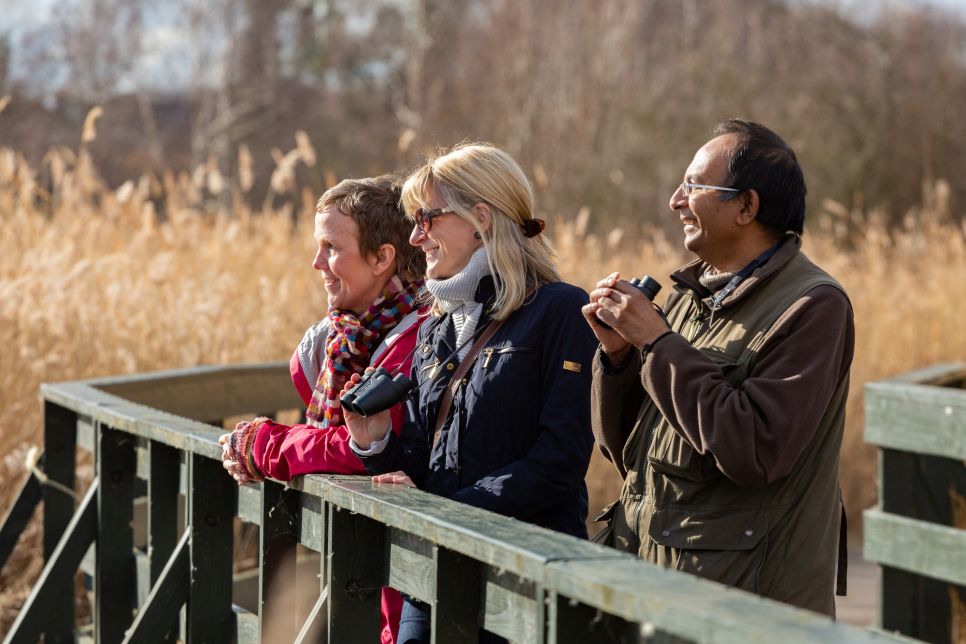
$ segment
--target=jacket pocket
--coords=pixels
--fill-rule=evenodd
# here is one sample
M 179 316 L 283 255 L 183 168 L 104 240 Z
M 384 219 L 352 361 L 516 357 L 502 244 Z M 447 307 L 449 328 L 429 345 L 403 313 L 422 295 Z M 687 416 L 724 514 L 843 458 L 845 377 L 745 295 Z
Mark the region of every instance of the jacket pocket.
M 714 457 L 709 454 L 703 455 L 699 453 L 671 427 L 666 419 L 662 419 L 654 431 L 654 436 L 648 455 L 648 462 L 655 472 L 667 475 L 676 476 L 698 482 L 705 482 L 723 475 L 717 466 Z
M 649 538 L 661 546 L 691 550 L 726 550 L 733 551 L 750 550 L 756 547 L 766 534 L 768 523 L 768 513 L 766 509 L 744 509 L 740 510 L 653 508 L 650 515 L 647 532 Z
M 648 461 L 655 471 L 664 474 L 680 477 L 698 482 L 705 482 L 723 475 L 716 464 L 715 458 L 710 454 L 701 454 L 687 441 L 675 431 L 665 419 L 654 429 L 655 433 L 651 448 L 648 452 Z M 725 381 L 730 384 L 738 365 L 736 360 L 728 356 L 703 349 L 703 353 L 716 362 L 722 370 Z

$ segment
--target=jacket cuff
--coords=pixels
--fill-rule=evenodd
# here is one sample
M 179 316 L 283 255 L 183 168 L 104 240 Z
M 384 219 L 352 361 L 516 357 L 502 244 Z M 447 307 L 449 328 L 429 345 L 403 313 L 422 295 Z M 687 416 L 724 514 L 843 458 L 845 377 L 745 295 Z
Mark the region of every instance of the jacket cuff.
M 639 353 L 632 348 L 628 352 L 622 364 L 617 365 L 613 365 L 605 353 L 602 347 L 598 346 L 594 362 L 594 367 L 595 375 L 626 378 L 625 372 L 631 370 L 635 372 L 639 370 L 641 362 Z
M 651 343 L 644 345 L 641 349 L 641 363 L 643 364 L 646 360 L 647 356 L 652 350 L 655 345 L 663 339 L 668 336 L 673 334 L 674 332 L 669 330 L 660 336 Z
M 381 450 L 377 452 L 372 449 L 376 444 L 370 445 L 370 450 L 364 451 L 359 450 L 357 444 L 350 439 L 350 449 L 360 459 L 368 474 L 372 475 L 386 473 L 400 468 L 391 468 L 387 467 L 395 460 L 396 453 L 401 446 L 399 436 L 390 428 L 385 438 L 378 442 L 383 444 Z
M 261 474 L 271 476 L 264 462 L 264 458 L 266 451 L 267 443 L 271 433 L 272 428 L 277 425 L 273 421 L 267 420 L 260 425 L 256 430 L 252 445 L 252 458 L 257 469 Z
M 625 356 L 621 362 L 615 365 L 606 354 L 602 347 L 599 347 L 597 353 L 597 361 L 600 372 L 606 375 L 613 376 L 619 375 L 629 366 L 633 359 L 633 351 L 628 350 Z
M 361 449 L 355 441 L 350 438 L 350 447 L 354 454 L 360 457 L 367 456 L 373 456 L 382 452 L 383 452 L 389 441 L 389 436 L 392 432 L 392 422 L 390 417 L 390 425 L 384 438 L 377 441 L 372 442 L 368 450 Z

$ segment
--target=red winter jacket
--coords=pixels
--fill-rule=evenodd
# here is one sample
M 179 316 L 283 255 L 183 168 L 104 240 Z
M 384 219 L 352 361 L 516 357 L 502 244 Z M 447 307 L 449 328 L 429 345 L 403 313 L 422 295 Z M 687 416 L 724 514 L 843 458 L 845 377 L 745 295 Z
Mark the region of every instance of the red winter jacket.
M 252 450 L 256 466 L 264 475 L 278 480 L 289 481 L 295 476 L 310 473 L 366 474 L 365 468 L 349 447 L 350 436 L 345 425 L 325 428 L 318 428 L 307 424 L 283 425 L 268 421 L 259 427 Z M 295 386 L 306 405 L 310 404 L 324 358 L 325 342 L 329 328 L 327 318 L 310 328 L 290 360 L 290 369 Z M 382 366 L 392 372 L 402 363 L 401 373 L 409 374 L 412 359 L 409 355 L 415 346 L 418 328 L 426 318 L 414 311 L 405 317 L 376 350 L 370 366 Z M 398 591 L 385 587 L 382 598 L 382 630 L 381 644 L 394 644 L 398 633 L 402 601 Z M 391 409 L 392 427 L 397 434 L 404 423 L 405 404 L 400 404 Z

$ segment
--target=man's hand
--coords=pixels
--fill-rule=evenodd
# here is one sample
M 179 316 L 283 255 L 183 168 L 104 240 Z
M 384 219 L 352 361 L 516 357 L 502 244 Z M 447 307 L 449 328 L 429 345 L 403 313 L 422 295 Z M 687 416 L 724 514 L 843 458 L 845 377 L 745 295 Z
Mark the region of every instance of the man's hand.
M 614 330 L 613 324 L 611 329 L 607 329 L 600 324 L 601 317 L 597 312 L 603 310 L 599 302 L 602 295 L 599 289 L 612 286 L 611 280 L 619 278 L 619 273 L 615 273 L 597 283 L 597 290 L 590 292 L 590 303 L 582 307 L 582 312 L 601 344 L 603 350 L 612 364 L 617 364 L 623 360 L 631 346 L 618 331 Z
M 631 344 L 640 349 L 654 341 L 669 330 L 668 325 L 654 307 L 653 303 L 639 290 L 626 281 L 619 279 L 619 273 L 614 273 L 598 283 L 598 287 L 590 295 L 591 303 L 583 308 L 593 307 L 593 314 L 611 326 L 615 331 L 608 332 L 595 325 L 594 329 L 601 341 L 605 351 L 612 362 L 622 359 Z M 608 339 L 616 350 L 612 352 L 601 337 L 603 333 L 612 334 L 616 332 L 623 341 L 623 346 Z
M 353 441 L 363 450 L 369 450 L 373 442 L 377 442 L 384 439 L 390 427 L 390 414 L 391 410 L 387 410 L 373 416 L 365 417 L 354 414 L 343 408 L 343 413 L 348 430 Z M 361 380 L 361 375 L 353 374 L 351 378 L 346 384 L 340 395 L 344 395 Z M 370 367 L 366 372 L 375 370 Z

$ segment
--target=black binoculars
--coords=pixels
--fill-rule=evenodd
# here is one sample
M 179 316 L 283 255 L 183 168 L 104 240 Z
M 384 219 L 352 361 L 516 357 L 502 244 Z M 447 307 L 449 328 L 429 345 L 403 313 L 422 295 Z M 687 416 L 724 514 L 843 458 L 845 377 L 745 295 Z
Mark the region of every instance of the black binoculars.
M 632 278 L 628 283 L 641 291 L 649 300 L 653 302 L 654 297 L 659 293 L 662 287 L 656 280 L 645 275 L 643 278 Z M 598 316 L 597 324 L 612 331 L 612 327 L 603 321 Z
M 388 370 L 379 366 L 376 370 L 364 374 L 359 382 L 341 397 L 341 404 L 343 408 L 352 413 L 365 417 L 377 414 L 391 408 L 403 400 L 408 393 L 413 389 L 413 384 L 409 377 L 402 373 L 397 374 L 394 378 Z

